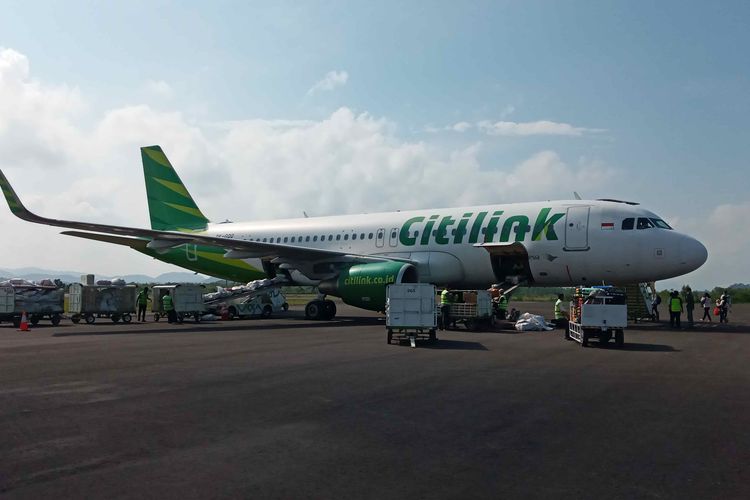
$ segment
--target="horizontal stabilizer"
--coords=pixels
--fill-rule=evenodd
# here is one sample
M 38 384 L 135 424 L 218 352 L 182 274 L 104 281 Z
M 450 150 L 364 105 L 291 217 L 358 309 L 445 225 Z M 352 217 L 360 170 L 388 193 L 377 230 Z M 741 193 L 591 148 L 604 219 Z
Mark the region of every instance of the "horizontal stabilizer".
M 127 246 L 136 250 L 142 251 L 146 249 L 149 240 L 142 239 L 116 236 L 112 235 L 91 233 L 76 231 L 64 231 L 60 233 L 62 234 L 87 239 L 120 245 Z

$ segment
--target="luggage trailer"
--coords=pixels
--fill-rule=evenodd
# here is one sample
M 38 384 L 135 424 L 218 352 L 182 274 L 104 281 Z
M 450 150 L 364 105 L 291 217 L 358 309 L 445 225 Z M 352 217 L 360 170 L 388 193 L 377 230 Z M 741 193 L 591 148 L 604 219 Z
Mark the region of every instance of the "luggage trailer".
M 587 347 L 590 338 L 597 338 L 600 345 L 604 345 L 614 336 L 616 346 L 620 347 L 624 345 L 624 330 L 627 326 L 627 298 L 624 292 L 609 286 L 587 288 L 581 287 L 576 288 L 570 305 L 569 330 L 566 334 L 566 339 L 573 340 L 580 343 L 581 347 Z

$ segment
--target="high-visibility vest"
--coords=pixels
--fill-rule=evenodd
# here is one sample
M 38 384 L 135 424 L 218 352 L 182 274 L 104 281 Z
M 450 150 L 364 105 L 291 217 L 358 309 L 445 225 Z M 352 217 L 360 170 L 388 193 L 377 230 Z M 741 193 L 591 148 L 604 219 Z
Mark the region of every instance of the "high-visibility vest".
M 147 305 L 148 298 L 148 294 L 146 291 L 142 291 L 138 294 L 137 299 L 137 304 L 140 305 Z
M 558 299 L 555 304 L 554 307 L 554 315 L 555 319 L 564 319 L 565 316 L 563 315 L 562 310 L 562 305 L 563 303 L 561 299 Z
M 163 307 L 165 311 L 169 311 L 174 310 L 173 299 L 170 295 L 166 295 L 162 297 L 162 299 Z
M 447 290 L 443 290 L 441 294 L 441 305 L 446 305 L 451 303 L 452 301 L 451 302 L 450 292 Z
M 670 311 L 673 312 L 681 312 L 682 306 L 682 302 L 680 298 L 678 297 L 672 297 L 670 300 Z
M 508 300 L 506 296 L 501 294 L 498 300 L 498 308 L 501 310 L 507 310 L 508 304 Z

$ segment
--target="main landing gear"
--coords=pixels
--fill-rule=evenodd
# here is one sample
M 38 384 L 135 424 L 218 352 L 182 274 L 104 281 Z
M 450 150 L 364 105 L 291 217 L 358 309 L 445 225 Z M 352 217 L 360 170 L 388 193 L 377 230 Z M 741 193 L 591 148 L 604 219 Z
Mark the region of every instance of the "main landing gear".
M 305 315 L 306 319 L 326 320 L 330 320 L 334 318 L 336 314 L 336 306 L 334 302 L 330 300 L 317 299 L 309 302 L 305 307 Z

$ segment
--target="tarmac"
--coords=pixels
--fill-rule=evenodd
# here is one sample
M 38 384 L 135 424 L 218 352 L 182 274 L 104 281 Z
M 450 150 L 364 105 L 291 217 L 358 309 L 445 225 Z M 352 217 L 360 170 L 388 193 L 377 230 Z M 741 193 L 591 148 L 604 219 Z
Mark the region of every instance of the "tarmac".
M 67 320 L 57 327 L 39 325 L 27 334 L 0 323 L 0 494 L 5 498 L 343 498 L 750 498 L 750 305 L 735 305 L 727 325 L 697 323 L 693 330 L 670 331 L 665 323 L 633 324 L 626 332 L 624 347 L 583 347 L 563 339 L 562 331 L 518 333 L 510 330 L 487 332 L 444 331 L 435 345 L 387 345 L 384 322 L 377 315 L 340 305 L 338 318 L 332 321 L 305 322 L 299 307 L 276 319 L 174 325 L 153 323 L 74 325 Z M 551 304 L 511 304 L 533 312 L 551 313 Z

